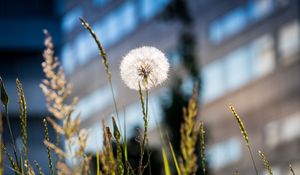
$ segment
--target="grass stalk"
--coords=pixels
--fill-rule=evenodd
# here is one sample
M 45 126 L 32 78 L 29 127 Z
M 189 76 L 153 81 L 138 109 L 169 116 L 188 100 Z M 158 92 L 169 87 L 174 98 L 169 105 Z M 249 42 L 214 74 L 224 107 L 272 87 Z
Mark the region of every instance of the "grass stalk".
M 295 173 L 293 169 L 291 164 L 289 164 L 289 170 L 291 171 L 292 175 L 295 175 Z
M 50 173 L 51 175 L 55 175 L 54 174 L 53 162 L 51 154 L 51 150 L 49 146 L 47 146 L 47 153 L 49 165 Z M 43 121 L 45 129 L 45 140 L 48 142 L 50 142 L 49 133 L 47 124 L 47 120 L 45 119 L 43 119 Z
M 15 161 L 11 155 L 8 151 L 6 147 L 3 145 L 3 149 L 11 165 L 12 170 L 14 171 L 16 175 L 20 174 L 19 173 L 19 167 L 17 163 Z
M 18 158 L 17 153 L 16 145 L 15 143 L 15 139 L 12 131 L 10 122 L 8 109 L 9 97 L 7 94 L 2 78 L 0 76 L 0 81 L 1 101 L 4 107 L 6 116 L 4 117 L 6 117 L 6 121 L 9 132 L 10 137 L 10 141 L 13 148 L 13 151 L 16 163 L 18 167 L 20 167 Z
M 235 109 L 231 104 L 229 107 L 229 108 L 236 120 L 238 124 L 242 135 L 246 143 L 247 148 L 249 152 L 252 162 L 253 166 L 255 170 L 256 175 L 258 175 L 258 172 L 257 167 L 255 163 L 253 155 L 250 144 L 249 137 L 245 128 L 245 126 L 239 115 L 237 113 Z
M 120 133 L 116 123 L 114 117 L 112 117 L 113 125 L 113 134 L 116 142 L 117 150 L 117 174 L 124 174 L 124 167 L 123 162 L 122 158 L 123 160 L 123 155 L 120 142 Z
M 97 45 L 97 46 L 99 50 L 101 58 L 102 56 L 102 61 L 105 67 L 105 69 L 107 77 L 110 87 L 114 104 L 114 106 L 119 127 L 119 129 L 121 125 L 120 124 L 119 115 L 116 100 L 114 90 L 112 83 L 111 77 L 111 73 L 110 71 L 108 62 L 105 50 L 102 45 L 99 39 L 96 34 L 91 27 L 89 23 L 84 20 L 84 19 L 80 17 L 81 18 L 79 18 L 82 24 L 88 31 L 94 40 Z
M 21 126 L 22 136 L 23 149 L 24 155 L 24 163 L 28 164 L 28 154 L 27 135 L 27 112 L 26 101 L 23 90 L 21 82 L 17 79 L 16 80 L 17 88 L 18 90 L 19 106 L 21 114 L 20 115 Z M 28 166 L 24 167 L 27 169 Z
M 116 112 L 116 116 L 120 130 L 122 131 L 120 121 L 118 109 L 116 100 L 115 93 L 112 83 L 112 80 L 110 71 L 105 50 L 102 45 L 99 39 L 96 34 L 88 23 L 82 18 L 80 18 L 80 20 L 82 24 L 88 31 L 91 35 L 97 45 L 98 48 L 100 52 L 100 56 L 102 57 L 102 61 L 105 67 L 105 69 L 111 92 L 113 100 L 115 112 Z M 127 153 L 126 134 L 126 128 L 124 128 L 123 133 L 123 137 L 121 134 L 121 138 L 123 142 L 123 147 L 125 158 L 126 165 L 128 162 L 129 164 L 128 159 Z M 129 170 L 128 172 L 126 167 L 126 174 L 128 174 Z
M 45 175 L 42 170 L 42 169 L 39 165 L 37 161 L 34 160 L 34 164 L 35 166 L 38 170 L 39 175 Z
M 200 122 L 200 129 L 199 127 L 200 133 L 200 148 L 201 160 L 203 175 L 206 175 L 206 166 L 205 151 L 205 140 L 204 133 L 205 135 L 204 127 L 204 123 L 202 122 Z
M 262 152 L 262 151 L 259 150 L 258 152 L 260 157 L 263 162 L 265 167 L 268 172 L 269 175 L 273 175 L 272 169 L 269 162 L 266 157 Z

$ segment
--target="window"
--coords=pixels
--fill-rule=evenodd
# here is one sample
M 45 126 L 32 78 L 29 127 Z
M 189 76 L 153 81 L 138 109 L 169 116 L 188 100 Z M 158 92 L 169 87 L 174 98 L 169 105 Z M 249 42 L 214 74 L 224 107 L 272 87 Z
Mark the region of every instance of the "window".
M 78 17 L 83 16 L 83 12 L 81 8 L 76 8 L 72 10 L 65 15 L 62 19 L 62 31 L 66 33 L 71 31 L 78 23 L 79 25 Z
M 101 111 L 112 104 L 113 103 L 110 86 L 106 86 L 93 92 L 81 99 L 78 105 L 78 110 L 80 113 L 81 120 L 83 120 Z M 117 96 L 117 93 L 114 94 Z
M 279 138 L 280 132 L 280 122 L 276 121 L 273 121 L 269 123 L 264 127 L 265 133 L 265 139 L 266 145 L 270 147 L 271 148 L 275 147 L 279 142 L 280 140 L 280 136 Z
M 203 96 L 204 100 L 208 101 L 213 99 L 221 95 L 226 91 L 233 90 L 242 86 L 247 83 L 253 79 L 261 76 L 266 74 L 270 72 L 275 68 L 275 61 L 274 40 L 272 35 L 266 34 L 259 37 L 249 44 L 243 47 L 237 49 L 231 52 L 221 59 L 219 59 L 213 63 L 205 66 L 202 72 L 203 80 Z
M 281 140 L 285 142 L 291 141 L 296 138 L 300 136 L 300 113 L 297 113 L 285 119 L 284 120 L 282 124 L 282 130 L 280 134 Z
M 74 70 L 76 63 L 76 62 L 73 56 L 72 47 L 71 48 L 70 44 L 67 44 L 63 46 L 62 51 L 61 57 L 62 59 L 62 66 L 63 66 L 65 71 L 67 74 L 72 72 Z
M 214 21 L 210 27 L 209 38 L 210 36 L 211 41 L 213 41 L 215 43 L 221 42 L 222 41 L 224 36 L 223 37 L 223 32 L 222 25 L 220 21 Z
M 247 21 L 248 19 L 244 8 L 242 6 L 231 11 L 221 18 L 217 20 L 212 23 L 209 29 L 210 30 L 209 32 L 210 40 L 216 43 L 220 42 L 227 37 L 231 36 L 237 33 L 243 29 L 247 25 Z
M 136 28 L 138 23 L 138 18 L 137 20 L 135 6 L 132 2 L 128 2 L 122 7 L 121 8 L 119 14 L 122 18 L 120 22 L 122 23 L 122 29 L 124 33 L 125 34 L 126 34 L 132 31 Z
M 139 22 L 140 18 L 136 15 L 138 10 L 142 9 L 141 10 L 142 19 L 148 19 L 152 17 L 165 7 L 170 0 L 159 0 L 155 1 L 149 0 L 139 0 L 140 6 L 141 8 L 136 8 L 135 1 L 126 1 L 118 7 L 105 16 L 99 21 L 92 25 L 95 32 L 98 35 L 103 47 L 108 48 L 119 41 L 131 32 L 138 27 Z M 62 54 L 63 60 L 63 65 L 68 73 L 71 73 L 78 64 L 85 64 L 90 59 L 98 53 L 97 47 L 93 40 L 85 30 L 83 33 L 79 34 L 72 44 L 68 43 Z M 62 24 L 63 30 L 66 32 L 70 32 L 76 23 L 78 25 L 78 16 L 82 16 L 82 9 L 78 8 L 73 10 L 64 17 Z M 111 0 L 94 0 L 95 3 L 104 4 Z
M 135 15 L 135 7 L 132 1 L 128 2 L 127 2 L 117 9 L 111 13 L 106 16 L 94 25 L 93 26 L 93 27 L 98 35 L 104 47 L 108 47 L 114 44 L 127 34 L 132 31 L 136 28 L 138 23 L 137 18 Z
M 238 138 L 231 138 L 225 141 L 211 146 L 207 151 L 207 156 L 209 164 L 212 168 L 218 169 L 223 167 L 231 163 L 238 161 L 240 158 L 242 153 L 241 152 L 241 144 Z
M 160 11 L 168 4 L 170 0 L 158 0 L 152 1 L 154 0 L 140 0 L 140 9 L 141 17 L 146 20 L 147 20 L 153 17 L 154 16 Z
M 224 37 L 232 36 L 240 31 L 246 26 L 247 22 L 247 17 L 244 9 L 242 8 L 244 7 L 240 7 L 236 9 L 235 9 L 226 15 L 223 19 L 223 30 L 224 30 L 223 34 L 225 34 Z
M 264 35 L 253 41 L 255 42 L 253 42 L 250 46 L 250 48 L 249 48 L 253 66 L 253 71 L 255 75 L 256 76 L 260 76 L 268 73 L 272 71 L 275 67 L 275 56 L 274 45 L 274 41 L 271 35 Z
M 287 61 L 288 61 L 287 59 L 294 54 L 298 52 L 299 52 L 300 44 L 300 39 L 299 41 L 300 35 L 300 26 L 299 22 L 295 21 L 292 22 L 287 24 L 280 29 L 279 38 L 279 50 L 281 57 Z
M 249 56 L 246 48 L 241 48 L 232 53 L 226 57 L 225 61 L 226 77 L 226 84 L 227 88 L 231 90 L 239 87 L 249 81 L 251 77 L 251 66 Z
M 81 64 L 85 64 L 91 57 L 92 56 L 96 55 L 96 54 L 98 51 L 97 47 L 93 40 L 89 35 L 88 33 L 84 32 L 83 32 L 75 39 L 74 44 L 74 50 L 76 50 L 77 54 L 78 63 Z
M 208 101 L 213 99 L 221 95 L 225 92 L 226 88 L 225 84 L 224 69 L 222 60 L 218 60 L 204 67 L 203 72 L 202 70 L 203 90 L 203 97 L 205 101 Z
M 248 9 L 249 17 L 253 20 L 255 21 L 260 19 L 266 16 L 272 12 L 273 8 L 273 1 L 275 0 L 253 0 L 249 2 Z
M 234 35 L 238 33 L 248 26 L 253 22 L 263 19 L 263 18 L 271 13 L 274 9 L 274 0 L 249 0 L 245 5 L 241 6 L 230 11 L 225 14 L 219 18 L 215 20 L 210 24 L 208 34 L 210 42 L 211 41 L 214 43 L 219 43 L 225 39 Z
M 108 3 L 110 0 L 93 0 L 93 4 L 97 6 L 102 6 Z
M 300 112 L 298 112 L 284 118 L 280 120 L 274 121 L 272 121 L 266 125 L 264 129 L 265 133 L 266 143 L 268 146 L 272 148 L 277 146 L 278 144 L 286 142 L 289 142 L 298 138 L 300 138 Z

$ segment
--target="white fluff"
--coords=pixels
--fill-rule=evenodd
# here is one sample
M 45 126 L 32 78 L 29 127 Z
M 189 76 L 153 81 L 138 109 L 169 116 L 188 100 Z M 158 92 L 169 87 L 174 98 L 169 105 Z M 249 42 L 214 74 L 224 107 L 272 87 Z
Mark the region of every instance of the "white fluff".
M 140 81 L 142 91 L 146 89 L 146 87 L 149 89 L 156 86 L 160 84 L 166 80 L 168 76 L 169 64 L 167 59 L 164 54 L 158 49 L 154 47 L 145 46 L 137 48 L 130 51 L 123 59 L 120 66 L 120 70 L 121 78 L 130 89 L 139 90 L 139 83 Z

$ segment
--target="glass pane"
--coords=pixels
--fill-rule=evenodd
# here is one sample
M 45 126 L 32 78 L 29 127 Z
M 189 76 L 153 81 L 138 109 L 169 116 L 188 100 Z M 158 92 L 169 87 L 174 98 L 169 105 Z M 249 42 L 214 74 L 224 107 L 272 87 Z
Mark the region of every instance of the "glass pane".
M 77 108 L 81 115 L 80 116 L 80 117 L 82 120 L 87 118 L 96 113 L 100 113 L 99 112 L 112 104 L 113 100 L 112 101 L 110 86 L 107 85 L 93 92 L 81 99 L 79 103 Z M 118 93 L 114 94 L 117 95 L 117 94 Z M 101 99 L 103 100 L 98 100 Z
M 225 92 L 225 83 L 224 70 L 222 60 L 220 60 L 205 66 L 202 72 L 203 80 L 203 96 L 204 100 L 211 100 L 221 95 Z
M 62 19 L 62 31 L 66 33 L 71 31 L 74 27 L 75 26 L 78 24 L 79 24 L 78 17 L 83 16 L 83 12 L 81 8 L 76 8 L 72 10 L 65 15 Z
M 146 20 L 149 19 L 154 16 L 166 6 L 170 1 L 171 0 L 140 0 L 140 4 L 141 6 L 140 10 L 142 18 Z
M 217 43 L 221 41 L 222 41 L 223 37 L 223 30 L 222 26 L 219 21 L 216 21 L 212 23 L 209 29 L 209 36 L 211 41 L 215 43 Z
M 242 48 L 228 55 L 226 59 L 225 60 L 226 78 L 227 82 L 227 88 L 231 90 L 233 89 L 241 86 L 250 80 L 251 76 L 251 62 L 246 48 Z
M 223 22 L 224 32 L 224 36 L 233 35 L 240 31 L 244 28 L 247 23 L 247 17 L 245 12 L 243 8 L 241 7 L 232 11 L 224 17 Z
M 279 49 L 280 53 L 283 58 L 287 58 L 292 55 L 296 53 L 299 51 L 300 43 L 300 29 L 299 22 L 295 21 L 290 23 L 289 23 L 281 28 L 279 35 Z
M 254 0 L 249 3 L 248 8 L 249 17 L 253 20 L 258 20 L 264 17 L 272 12 L 274 6 L 273 4 L 273 0 Z
M 137 27 L 137 23 L 138 23 L 136 15 L 135 6 L 132 2 L 128 2 L 123 5 L 123 6 L 120 10 L 120 14 L 118 15 L 122 18 L 121 19 L 119 22 L 122 24 L 120 25 L 119 25 L 122 29 L 123 30 L 122 33 L 126 34 L 132 31 Z
M 256 76 L 258 76 L 266 74 L 272 71 L 275 67 L 275 56 L 274 45 L 274 41 L 271 35 L 264 35 L 257 39 L 251 44 L 250 49 L 251 60 L 253 61 L 253 71 Z
M 62 51 L 61 57 L 62 59 L 62 65 L 64 69 L 67 74 L 72 73 L 72 72 L 74 69 L 76 65 L 75 59 L 73 55 L 72 48 L 70 45 L 71 44 L 67 44 L 63 46 Z
M 207 152 L 208 164 L 212 167 L 216 169 L 221 168 L 226 165 L 237 161 L 240 159 L 241 155 L 241 144 L 238 138 L 231 138 L 223 142 L 215 144 L 210 147 Z

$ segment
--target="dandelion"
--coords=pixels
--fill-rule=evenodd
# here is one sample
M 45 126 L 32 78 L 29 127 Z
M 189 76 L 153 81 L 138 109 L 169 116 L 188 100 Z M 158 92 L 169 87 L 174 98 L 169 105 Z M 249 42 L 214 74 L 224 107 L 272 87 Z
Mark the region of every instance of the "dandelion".
M 168 61 L 164 54 L 158 49 L 154 47 L 145 46 L 137 48 L 130 51 L 123 59 L 120 66 L 121 72 L 121 78 L 130 89 L 139 90 L 139 82 L 142 90 L 149 89 L 156 86 L 160 84 L 166 80 L 168 75 L 169 65 Z

